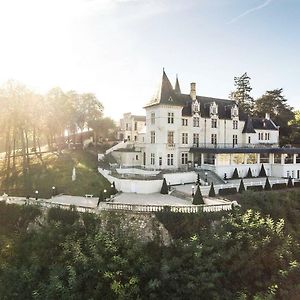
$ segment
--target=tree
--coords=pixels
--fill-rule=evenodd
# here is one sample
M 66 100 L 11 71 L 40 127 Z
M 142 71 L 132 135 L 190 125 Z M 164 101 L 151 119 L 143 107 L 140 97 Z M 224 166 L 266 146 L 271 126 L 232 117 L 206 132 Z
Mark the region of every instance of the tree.
M 267 176 L 264 188 L 265 191 L 270 191 L 272 188 L 268 177 Z
M 94 139 L 96 143 L 100 140 L 106 139 L 110 139 L 110 140 L 115 138 L 116 126 L 115 122 L 111 119 L 111 118 L 108 117 L 104 118 L 100 118 L 88 121 L 88 126 L 93 129 L 94 133 Z
M 300 110 L 294 112 L 294 118 L 288 123 L 290 131 L 290 142 L 293 144 L 299 145 L 300 143 Z
M 213 182 L 212 181 L 209 192 L 209 197 L 215 197 L 216 196 Z
M 252 172 L 250 167 L 249 167 L 246 177 L 247 178 L 252 178 L 253 177 Z
M 160 193 L 163 194 L 168 194 L 168 187 L 165 177 L 163 180 L 162 187 Z
M 280 130 L 281 143 L 283 144 L 292 142 L 290 137 L 291 131 L 288 124 L 294 119 L 294 113 L 292 108 L 287 104 L 287 100 L 283 94 L 283 89 L 282 89 L 269 90 L 264 93 L 261 97 L 256 100 L 255 105 L 255 116 L 262 118 L 265 118 L 266 113 L 270 114 L 270 118 L 274 121 L 277 126 L 280 126 L 279 130 Z
M 195 194 L 193 200 L 192 204 L 195 205 L 199 205 L 204 204 L 203 198 L 199 185 L 197 185 L 197 189 Z
M 235 168 L 232 176 L 232 179 L 239 179 L 238 171 L 237 168 Z
M 253 115 L 254 107 L 255 103 L 254 99 L 250 95 L 250 93 L 252 89 L 250 85 L 250 81 L 251 79 L 248 75 L 246 71 L 244 74 L 238 77 L 234 77 L 234 85 L 237 89 L 230 94 L 230 98 L 236 101 L 241 109 L 247 114 L 251 116 Z
M 261 169 L 259 173 L 259 177 L 266 177 L 266 172 L 263 164 L 262 163 Z
M 238 191 L 239 193 L 243 193 L 245 191 L 245 187 L 244 184 L 243 179 L 241 179 Z

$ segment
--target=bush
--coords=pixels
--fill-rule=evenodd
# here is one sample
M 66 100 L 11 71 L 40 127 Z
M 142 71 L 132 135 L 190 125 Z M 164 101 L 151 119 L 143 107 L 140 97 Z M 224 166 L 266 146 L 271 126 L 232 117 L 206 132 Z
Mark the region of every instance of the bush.
M 238 193 L 237 192 L 237 188 L 233 187 L 234 188 L 224 188 L 219 190 L 219 195 L 222 196 L 230 195 Z
M 215 197 L 216 195 L 213 182 L 212 181 L 209 192 L 209 197 Z
M 253 178 L 252 172 L 250 167 L 248 170 L 248 174 L 247 172 L 246 178 Z
M 231 179 L 239 179 L 238 171 L 237 168 L 235 168 Z
M 286 183 L 275 183 L 274 185 L 273 183 L 272 189 L 275 190 L 285 189 L 287 187 Z
M 263 191 L 263 186 L 261 185 L 256 185 L 252 186 L 248 186 L 247 189 L 247 190 L 256 191 Z
M 269 178 L 267 176 L 266 182 L 264 188 L 265 191 L 270 191 L 272 188 L 270 184 Z
M 71 208 L 68 210 L 69 209 L 64 209 L 57 207 L 53 207 L 48 210 L 47 218 L 48 222 L 54 221 L 55 222 L 60 222 L 62 223 L 71 225 L 75 223 L 79 218 L 79 214 L 76 210 Z
M 298 182 L 294 182 L 294 187 L 300 187 L 300 181 L 296 181 Z
M 164 177 L 162 187 L 160 193 L 163 194 L 168 194 L 168 188 L 167 183 L 165 178 Z
M 199 205 L 204 204 L 203 197 L 199 186 L 198 184 L 196 192 L 194 196 L 192 204 L 197 205 Z
M 262 163 L 261 169 L 259 173 L 259 177 L 266 177 L 266 172 L 263 164 Z
M 238 191 L 239 193 L 243 193 L 245 190 L 245 188 L 244 183 L 242 178 L 241 180 Z

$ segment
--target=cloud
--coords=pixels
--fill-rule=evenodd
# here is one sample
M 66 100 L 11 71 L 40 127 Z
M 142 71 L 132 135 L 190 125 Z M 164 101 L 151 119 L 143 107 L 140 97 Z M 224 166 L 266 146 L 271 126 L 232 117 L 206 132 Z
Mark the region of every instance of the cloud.
M 266 0 L 265 2 L 260 5 L 257 6 L 247 10 L 241 14 L 234 18 L 230 21 L 229 20 L 228 24 L 236 23 L 235 22 L 249 14 L 262 9 L 267 6 L 273 1 L 271 0 Z

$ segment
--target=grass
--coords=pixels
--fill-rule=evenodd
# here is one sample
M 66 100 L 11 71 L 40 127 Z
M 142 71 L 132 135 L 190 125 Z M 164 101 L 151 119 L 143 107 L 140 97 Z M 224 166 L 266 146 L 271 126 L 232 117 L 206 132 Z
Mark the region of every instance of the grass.
M 30 157 L 29 175 L 24 179 L 22 165 L 22 158 L 18 156 L 16 164 L 16 169 L 11 175 L 9 180 L 5 180 L 5 172 L 2 165 L 0 176 L 1 192 L 5 192 L 11 195 L 18 196 L 24 196 L 29 195 L 33 198 L 35 190 L 39 190 L 39 197 L 48 198 L 52 196 L 52 186 L 56 186 L 56 192 L 65 194 L 82 196 L 88 194 L 98 195 L 101 190 L 108 189 L 109 191 L 110 184 L 97 170 L 97 158 L 91 153 L 80 150 L 74 151 L 65 151 L 59 155 L 57 152 L 42 154 L 42 156 L 35 155 Z M 74 166 L 76 170 L 76 180 L 72 182 L 72 172 Z

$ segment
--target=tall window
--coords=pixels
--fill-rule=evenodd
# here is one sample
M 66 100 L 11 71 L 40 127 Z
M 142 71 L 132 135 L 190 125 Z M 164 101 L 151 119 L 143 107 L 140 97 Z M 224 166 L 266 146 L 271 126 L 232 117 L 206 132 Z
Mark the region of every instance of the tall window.
M 154 125 L 155 123 L 155 114 L 153 111 L 151 114 L 151 124 Z
M 188 163 L 188 153 L 182 153 L 181 156 L 181 162 L 184 166 L 185 165 Z
M 183 118 L 182 121 L 182 126 L 188 126 L 188 119 Z
M 137 128 L 137 122 L 135 122 L 134 125 L 134 129 L 136 132 Z
M 259 133 L 259 140 L 263 140 L 264 138 L 263 133 Z
M 182 133 L 182 144 L 188 144 L 188 133 Z
M 199 134 L 198 133 L 194 133 L 193 136 L 193 144 L 197 146 L 199 145 Z
M 199 117 L 193 117 L 193 127 L 199 127 Z
M 168 124 L 173 124 L 174 122 L 174 113 L 170 112 L 168 114 Z
M 233 129 L 238 129 L 238 121 L 237 120 L 233 120 Z
M 167 165 L 170 165 L 168 166 L 173 165 L 173 161 L 174 155 L 172 154 L 167 154 Z
M 172 131 L 168 131 L 168 133 L 167 140 L 168 144 L 174 144 L 174 132 Z
M 211 143 L 213 144 L 217 144 L 217 134 L 212 134 L 211 137 Z
M 126 123 L 126 130 L 129 130 L 129 125 L 130 124 Z
M 211 119 L 211 127 L 213 128 L 217 128 L 217 119 Z
M 155 131 L 151 131 L 150 137 L 151 137 L 150 141 L 152 145 L 153 144 L 155 143 Z
M 237 135 L 233 135 L 233 145 L 237 145 L 238 141 L 238 139 Z
M 155 165 L 155 154 L 153 153 L 151 153 L 150 158 L 150 163 L 151 165 Z
M 251 144 L 251 137 L 249 135 L 248 139 L 248 143 Z

